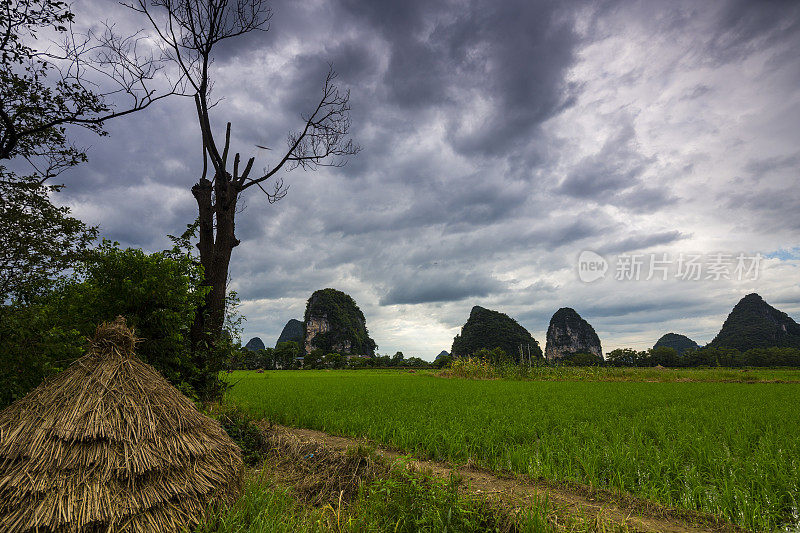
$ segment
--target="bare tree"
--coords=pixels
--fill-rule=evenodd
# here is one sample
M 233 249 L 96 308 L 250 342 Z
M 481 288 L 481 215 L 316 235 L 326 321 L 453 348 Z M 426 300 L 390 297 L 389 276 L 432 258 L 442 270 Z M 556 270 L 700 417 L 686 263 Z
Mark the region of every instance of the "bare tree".
M 233 249 L 240 243 L 235 234 L 235 214 L 240 195 L 249 188 L 257 187 L 271 204 L 286 196 L 287 188 L 277 173 L 282 170 L 314 169 L 320 166 L 342 166 L 349 155 L 356 154 L 360 148 L 349 138 L 350 120 L 349 91 L 340 91 L 335 83 L 336 73 L 330 68 L 324 80 L 319 101 L 311 112 L 301 116 L 302 125 L 298 131 L 288 134 L 286 151 L 262 173 L 253 173 L 255 158 L 250 156 L 243 165 L 239 152 L 230 158 L 231 122 L 227 123 L 223 140 L 219 143 L 210 123 L 211 110 L 218 101 L 211 101 L 213 52 L 218 43 L 255 31 L 267 31 L 272 13 L 266 1 L 260 0 L 137 0 L 126 5 L 147 18 L 161 41 L 166 54 L 192 89 L 202 138 L 203 173 L 191 190 L 198 206 L 199 255 L 204 268 L 205 284 L 210 288 L 205 307 L 198 311 L 192 333 L 192 343 L 195 353 L 199 353 L 204 345 L 212 344 L 223 330 L 229 266 Z M 204 363 L 211 371 L 221 368 L 221 361 L 208 361 L 215 356 L 206 354 Z

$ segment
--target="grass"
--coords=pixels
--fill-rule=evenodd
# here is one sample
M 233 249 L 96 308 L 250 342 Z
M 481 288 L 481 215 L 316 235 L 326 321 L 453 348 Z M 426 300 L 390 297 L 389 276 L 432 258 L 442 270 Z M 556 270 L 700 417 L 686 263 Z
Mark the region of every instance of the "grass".
M 483 502 L 464 495 L 459 489 L 459 482 L 455 478 L 446 483 L 423 473 L 411 472 L 403 468 L 396 468 L 389 475 L 362 486 L 354 502 L 313 507 L 298 499 L 291 488 L 283 486 L 270 477 L 268 464 L 261 471 L 252 473 L 245 485 L 242 497 L 233 505 L 211 510 L 197 529 L 196 533 L 339 532 L 389 531 L 395 532 L 444 531 L 462 532 L 509 531 L 540 533 L 557 531 L 547 518 L 548 509 L 547 502 L 539 502 L 518 516 L 512 516 Z
M 800 440 L 796 431 L 800 424 L 800 386 L 791 384 L 674 382 L 670 383 L 583 381 L 526 381 L 443 379 L 429 375 L 387 371 L 283 371 L 262 373 L 236 372 L 229 376 L 234 385 L 228 397 L 254 415 L 283 424 L 306 427 L 349 436 L 362 436 L 428 458 L 462 463 L 469 460 L 495 470 L 506 470 L 547 479 L 573 481 L 601 488 L 620 489 L 663 504 L 708 512 L 753 530 L 774 530 L 788 523 L 795 523 L 800 492 Z

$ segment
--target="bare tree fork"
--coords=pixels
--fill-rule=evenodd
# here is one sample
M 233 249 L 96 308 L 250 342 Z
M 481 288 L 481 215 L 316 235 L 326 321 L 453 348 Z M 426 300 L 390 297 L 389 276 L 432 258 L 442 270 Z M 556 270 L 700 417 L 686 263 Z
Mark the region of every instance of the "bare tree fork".
M 280 170 L 289 171 L 299 168 L 313 170 L 323 166 L 341 167 L 349 157 L 361 149 L 348 137 L 351 125 L 350 118 L 349 91 L 341 91 L 335 83 L 336 74 L 330 66 L 323 84 L 320 99 L 310 114 L 301 115 L 302 125 L 297 132 L 288 133 L 286 150 L 271 167 L 265 168 L 263 173 L 253 174 L 255 157 L 249 157 L 243 166 L 241 154 L 236 152 L 231 161 L 231 122 L 226 124 L 223 140 L 219 143 L 211 126 L 211 109 L 220 101 L 212 99 L 213 78 L 211 74 L 214 47 L 219 43 L 251 32 L 268 30 L 272 12 L 265 0 L 135 0 L 124 5 L 146 17 L 159 38 L 165 55 L 179 70 L 180 76 L 193 91 L 202 142 L 203 171 L 200 179 L 190 188 L 198 206 L 199 255 L 204 268 L 205 284 L 210 287 L 205 306 L 197 314 L 192 332 L 192 345 L 199 350 L 202 345 L 212 344 L 224 329 L 228 275 L 232 251 L 240 242 L 235 233 L 236 206 L 241 194 L 250 187 L 258 187 L 265 195 L 269 203 L 274 203 L 286 196 L 288 188 L 277 174 Z
M 0 160 L 19 157 L 30 163 L 42 183 L 64 169 L 86 159 L 83 152 L 66 141 L 64 127 L 72 125 L 87 128 L 101 135 L 106 121 L 140 111 L 168 96 L 184 93 L 184 79 L 180 75 L 172 81 L 162 72 L 167 58 L 147 47 L 142 32 L 129 36 L 120 36 L 114 30 L 114 26 L 104 23 L 100 32 L 77 33 L 72 26 L 74 16 L 67 3 L 59 0 L 10 0 L 0 8 L 0 61 L 3 67 L 0 72 Z M 36 33 L 42 29 L 54 31 L 62 39 L 46 49 L 41 49 Z

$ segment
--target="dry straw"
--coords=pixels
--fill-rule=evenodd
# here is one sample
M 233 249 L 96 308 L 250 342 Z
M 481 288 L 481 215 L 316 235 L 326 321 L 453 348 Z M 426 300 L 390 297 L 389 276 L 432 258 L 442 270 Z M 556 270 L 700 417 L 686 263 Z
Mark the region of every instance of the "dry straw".
M 89 353 L 0 413 L 0 531 L 60 531 L 69 532 L 102 531 L 161 532 L 178 531 L 196 524 L 209 506 L 217 502 L 229 502 L 237 496 L 241 485 L 242 463 L 240 450 L 216 421 L 200 413 L 189 399 L 168 383 L 158 372 L 132 355 L 136 339 L 121 317 L 98 327 Z

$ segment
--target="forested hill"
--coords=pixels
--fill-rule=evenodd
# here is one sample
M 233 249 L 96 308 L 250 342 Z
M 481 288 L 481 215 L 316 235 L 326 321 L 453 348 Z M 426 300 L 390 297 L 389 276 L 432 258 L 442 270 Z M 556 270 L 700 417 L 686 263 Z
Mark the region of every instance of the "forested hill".
M 532 358 L 542 358 L 542 352 L 538 343 L 525 328 L 515 320 L 503 313 L 474 305 L 467 321 L 459 334 L 454 339 L 451 351 L 451 356 L 469 356 L 482 349 L 492 350 L 499 347 L 509 356 L 518 360 L 520 356 L 520 346 L 527 354 L 529 350 Z
M 307 303 L 304 320 L 305 326 L 304 346 L 306 353 L 317 348 L 327 352 L 333 351 L 344 354 L 373 355 L 377 346 L 374 340 L 369 336 L 364 315 L 352 297 L 345 293 L 331 288 L 314 291 Z
M 785 313 L 771 306 L 759 294 L 753 293 L 747 295 L 739 301 L 728 316 L 718 334 L 708 346 L 715 347 L 734 348 L 741 351 L 745 351 L 754 348 L 785 347 L 800 348 L 800 325 Z
M 673 333 L 672 332 L 664 335 L 655 343 L 654 348 L 662 347 L 668 347 L 674 349 L 679 356 L 687 350 L 696 349 L 699 347 L 696 342 L 684 335 Z

